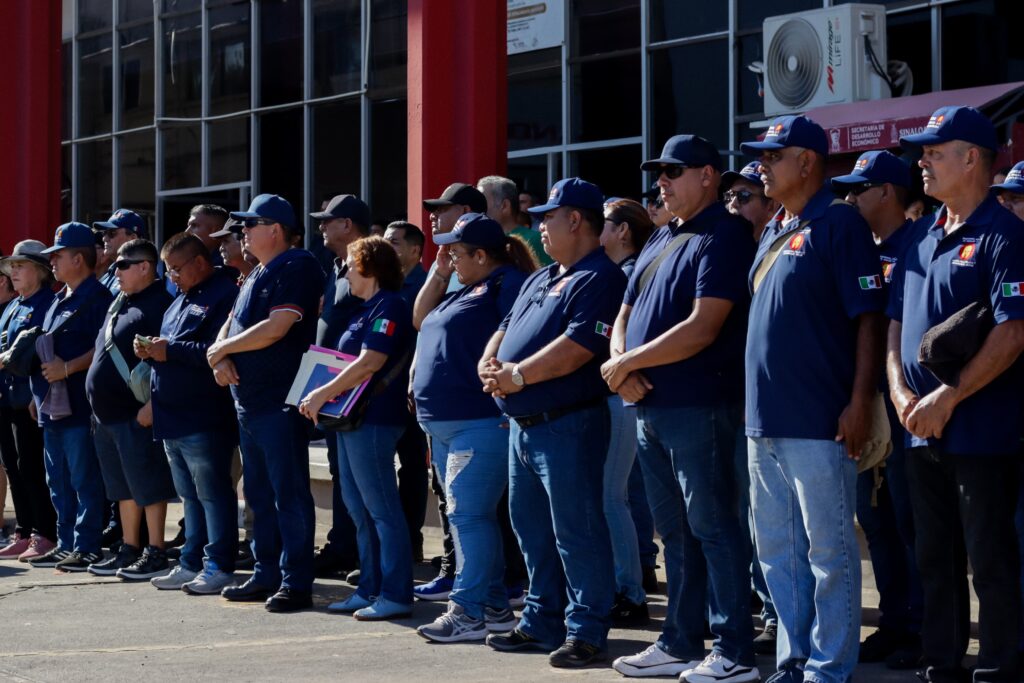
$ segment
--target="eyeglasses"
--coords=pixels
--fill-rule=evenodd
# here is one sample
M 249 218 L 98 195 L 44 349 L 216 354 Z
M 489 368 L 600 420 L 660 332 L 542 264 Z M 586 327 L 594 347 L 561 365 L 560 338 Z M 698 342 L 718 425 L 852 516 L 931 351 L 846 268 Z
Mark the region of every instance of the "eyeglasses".
M 668 179 L 673 180 L 678 178 L 690 167 L 684 164 L 680 164 L 678 165 L 662 165 L 659 169 L 655 170 L 659 178 L 663 173 Z
M 183 263 L 176 267 L 172 267 L 169 265 L 167 265 L 167 275 L 171 277 L 179 277 L 182 270 L 198 256 L 194 254 L 183 262 Z
M 741 206 L 749 202 L 755 195 L 750 190 L 729 190 L 724 193 L 723 198 L 726 204 L 732 203 L 734 201 Z
M 852 186 L 847 190 L 848 194 L 851 194 L 855 196 L 859 196 L 871 189 L 877 187 L 881 187 L 885 183 L 865 183 L 858 185 Z
M 448 254 L 448 258 L 451 264 L 454 265 L 465 255 L 460 254 L 450 249 Z
M 242 221 L 242 225 L 246 228 L 253 228 L 259 225 L 273 225 L 279 222 L 278 221 L 262 218 L 247 218 Z
M 144 262 L 148 262 L 153 263 L 148 259 L 121 259 L 116 261 L 114 265 L 117 270 L 122 271 L 126 270 L 132 266 Z

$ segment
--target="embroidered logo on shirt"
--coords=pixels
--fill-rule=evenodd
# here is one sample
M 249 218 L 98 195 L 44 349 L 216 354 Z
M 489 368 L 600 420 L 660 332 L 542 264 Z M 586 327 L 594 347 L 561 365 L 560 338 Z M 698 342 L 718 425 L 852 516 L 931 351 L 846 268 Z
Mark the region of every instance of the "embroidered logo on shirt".
M 975 266 L 975 260 L 977 245 L 973 239 L 965 239 L 957 253 L 957 257 L 952 261 L 953 265 L 971 267 Z
M 881 260 L 882 275 L 885 283 L 890 283 L 895 264 L 897 259 L 893 257 L 883 256 L 882 255 Z
M 803 256 L 805 252 L 808 229 L 797 232 L 789 238 L 782 253 L 791 256 Z
M 372 331 L 376 333 L 381 333 L 387 336 L 392 336 L 396 327 L 394 322 L 386 319 L 378 319 L 373 322 Z
M 595 328 L 595 332 L 599 335 L 604 337 L 610 339 L 612 335 L 612 326 L 607 324 L 603 322 L 597 321 Z
M 867 276 L 860 276 L 858 279 L 859 285 L 861 290 L 866 290 L 881 289 L 882 285 L 881 278 L 879 275 L 871 275 Z
M 475 297 L 481 295 L 487 291 L 487 283 L 482 283 L 477 286 L 472 290 L 470 295 Z
M 201 306 L 197 304 L 193 304 L 188 307 L 187 312 L 188 315 L 194 315 L 203 316 L 207 313 L 209 306 Z
M 1017 297 L 1024 296 L 1024 282 L 1002 282 L 1002 293 L 1003 297 Z
M 551 290 L 548 294 L 549 297 L 559 297 L 572 278 L 574 276 L 567 276 L 558 282 Z

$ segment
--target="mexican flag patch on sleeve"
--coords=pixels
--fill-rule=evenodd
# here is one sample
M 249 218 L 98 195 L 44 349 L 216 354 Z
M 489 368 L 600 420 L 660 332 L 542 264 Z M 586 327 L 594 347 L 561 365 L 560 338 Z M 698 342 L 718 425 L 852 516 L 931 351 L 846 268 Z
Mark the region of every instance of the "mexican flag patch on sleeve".
M 1002 293 L 1003 297 L 1017 297 L 1024 296 L 1024 282 L 1002 282 Z
M 612 335 L 612 326 L 602 322 L 598 321 L 596 324 L 595 331 L 598 334 L 606 338 L 610 339 Z
M 372 331 L 376 333 L 381 333 L 387 336 L 392 336 L 395 330 L 395 323 L 386 319 L 378 319 L 373 322 Z
M 861 276 L 858 278 L 860 290 L 864 290 L 881 289 L 882 285 L 881 277 L 878 275 L 870 275 L 868 276 Z

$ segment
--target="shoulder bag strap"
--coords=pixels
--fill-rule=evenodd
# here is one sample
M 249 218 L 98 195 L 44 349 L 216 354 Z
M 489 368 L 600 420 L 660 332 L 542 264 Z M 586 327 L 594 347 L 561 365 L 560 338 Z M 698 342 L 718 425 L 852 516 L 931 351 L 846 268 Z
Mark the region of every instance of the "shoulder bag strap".
M 130 386 L 130 378 L 131 372 L 125 359 L 113 339 L 113 332 L 119 312 L 127 299 L 123 292 L 118 294 L 108 310 L 109 317 L 107 325 L 105 329 L 105 338 L 104 347 L 110 356 L 123 380 Z
M 809 219 L 805 220 L 801 220 L 791 229 L 784 232 L 777 237 L 770 247 L 764 258 L 759 264 L 755 272 L 753 279 L 753 291 L 756 292 L 769 272 L 776 262 L 786 242 L 791 235 L 805 228 L 812 221 Z M 830 203 L 830 207 L 840 204 L 846 204 L 844 200 L 837 198 Z
M 641 275 L 638 285 L 637 296 L 643 291 L 653 278 L 662 262 L 679 249 L 693 237 L 698 233 L 683 232 L 672 239 L 665 247 L 645 269 Z

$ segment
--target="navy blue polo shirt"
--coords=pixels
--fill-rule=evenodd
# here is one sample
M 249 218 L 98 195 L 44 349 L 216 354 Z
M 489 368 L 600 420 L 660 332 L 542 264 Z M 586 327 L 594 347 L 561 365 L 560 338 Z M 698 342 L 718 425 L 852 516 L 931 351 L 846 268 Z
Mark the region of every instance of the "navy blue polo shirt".
M 291 248 L 278 255 L 269 264 L 257 266 L 243 282 L 231 313 L 228 337 L 235 336 L 270 317 L 275 311 L 290 311 L 300 316 L 281 339 L 262 349 L 230 354 L 239 376 L 239 384 L 230 386 L 238 414 L 254 414 L 282 409 L 303 355 L 315 339 L 317 320 L 315 316 L 324 286 L 322 270 L 314 257 L 305 249 Z
M 120 293 L 120 283 L 116 276 L 116 266 L 112 263 L 103 274 L 99 278 L 99 282 L 115 296 Z
M 563 335 L 592 352 L 595 357 L 568 375 L 531 385 L 505 399 L 495 399 L 502 412 L 511 416 L 524 416 L 581 405 L 611 395 L 600 374 L 600 365 L 608 358 L 611 329 L 620 306 L 627 281 L 620 267 L 609 259 L 603 248 L 597 248 L 561 274 L 558 262 L 537 271 L 526 280 L 512 309 L 499 328 L 505 332 L 497 354 L 499 361 L 515 363 L 525 360 Z
M 917 361 L 921 340 L 926 331 L 971 303 L 981 301 L 991 304 L 996 324 L 1024 318 L 1024 224 L 990 195 L 954 233 L 945 235 L 946 214 L 944 209 L 936 216 L 925 217 L 912 226 L 907 248 L 895 271 L 888 313 L 891 318 L 902 323 L 902 367 L 909 387 L 918 396 L 925 396 L 940 386 L 940 382 Z M 962 455 L 1007 455 L 1018 451 L 1021 434 L 1021 414 L 1024 402 L 1020 389 L 1021 363 L 1017 362 L 1008 370 L 957 406 L 943 432 L 943 438 L 926 440 L 911 436 L 910 446 L 930 445 L 948 453 Z
M 65 286 L 54 298 L 46 312 L 42 324 L 43 332 L 49 332 L 59 327 L 54 335 L 54 352 L 57 357 L 69 362 L 94 348 L 97 334 L 102 325 L 113 296 L 94 276 L 90 275 L 71 294 Z M 57 428 L 89 425 L 92 410 L 86 393 L 86 372 L 76 372 L 67 379 L 67 384 L 72 415 L 53 422 L 45 412 L 39 411 L 39 422 L 41 426 L 51 426 Z M 49 389 L 49 384 L 39 371 L 33 374 L 30 381 L 37 408 L 41 405 Z M 65 324 L 61 324 L 81 307 L 82 311 Z
M 469 420 L 496 417 L 501 414 L 493 399 L 482 390 L 477 368 L 480 359 L 488 342 L 511 309 L 527 275 L 510 264 L 498 268 L 482 281 L 448 295 L 423 321 L 419 335 L 413 384 L 418 421 Z
M 375 373 L 365 391 L 373 393 L 381 378 L 389 375 L 399 362 L 404 366 L 381 393 L 371 398 L 363 422 L 370 424 L 402 425 L 406 423 L 408 414 L 407 401 L 413 332 L 410 310 L 398 293 L 385 290 L 381 290 L 362 304 L 350 320 L 348 327 L 340 339 L 338 350 L 356 357 L 365 349 L 378 352 L 387 355 L 387 360 L 381 369 Z
M 626 291 L 624 304 L 632 306 L 625 337 L 626 349 L 631 350 L 660 336 L 691 315 L 695 299 L 709 297 L 731 301 L 734 305 L 714 342 L 693 356 L 675 363 L 642 369 L 654 388 L 640 401 L 640 405 L 655 407 L 717 405 L 724 401 L 740 401 L 743 397 L 743 364 L 749 296 L 747 277 L 755 250 L 748 222 L 729 213 L 721 203 L 715 202 L 684 224 L 673 222 L 657 230 L 642 251 Z M 676 236 L 685 232 L 697 233 L 661 263 L 644 291 L 639 291 L 639 282 L 645 270 Z
M 634 253 L 628 256 L 618 263 L 619 267 L 621 268 L 627 279 L 631 278 L 636 266 L 638 255 Z
M 788 237 L 776 262 L 752 297 L 746 348 L 746 435 L 756 437 L 834 440 L 838 427 L 838 418 L 851 399 L 854 378 L 858 315 L 882 311 L 885 306 L 878 251 L 868 225 L 856 210 L 845 203 L 829 206 L 836 197 L 825 187 L 809 201 L 801 215 L 793 220 L 809 220 L 806 226 Z M 751 291 L 756 269 L 780 234 L 785 232 L 781 211 L 765 228 L 750 274 Z
M 36 326 L 41 325 L 46 312 L 54 298 L 54 293 L 48 286 L 42 286 L 39 290 L 27 298 L 19 296 L 12 300 L 4 310 L 2 319 L 4 323 L 0 332 L 6 332 L 8 348 L 23 330 Z M 29 389 L 29 378 L 16 376 L 7 371 L 0 371 L 0 393 L 3 397 L 4 405 L 10 405 L 10 397 L 15 394 L 25 394 Z
M 338 258 L 335 262 L 332 272 L 327 276 L 325 289 L 323 297 L 323 305 L 317 328 L 316 345 L 326 348 L 337 348 L 338 341 L 345 330 L 350 318 L 362 303 L 362 299 L 351 294 L 349 282 L 345 276 L 347 269 L 347 265 L 344 259 Z
M 427 272 L 418 262 L 415 267 L 405 276 L 399 294 L 406 303 L 411 311 L 420 290 L 425 283 L 427 278 Z
M 86 388 L 88 397 L 97 421 L 103 424 L 111 424 L 133 420 L 142 406 L 136 399 L 118 370 L 110 354 L 105 347 L 106 331 L 110 318 L 109 310 L 96 337 L 94 356 L 86 376 Z M 131 371 L 141 362 L 134 354 L 133 345 L 135 335 L 155 336 L 159 333 L 164 313 L 173 299 L 166 291 L 163 281 L 155 280 L 145 289 L 129 296 L 118 311 L 113 330 L 113 340 Z
M 890 291 L 890 286 L 896 265 L 902 257 L 903 252 L 907 248 L 908 236 L 911 232 L 912 221 L 908 219 L 898 229 L 878 245 L 881 267 L 881 272 L 883 280 L 883 285 L 887 293 Z
M 233 274 L 218 267 L 212 275 L 186 292 L 179 294 L 164 313 L 158 336 L 167 341 L 167 361 L 152 363 L 153 436 L 158 439 L 173 439 L 216 429 L 224 429 L 235 425 L 235 414 L 229 390 L 217 385 L 207 362 L 206 351 L 215 340 L 230 312 L 239 290 Z
M 446 294 L 450 294 L 463 288 L 464 285 L 459 281 L 457 275 L 453 272 L 449 280 L 446 291 Z M 429 278 L 435 275 L 437 262 L 436 260 L 432 264 L 427 274 Z

